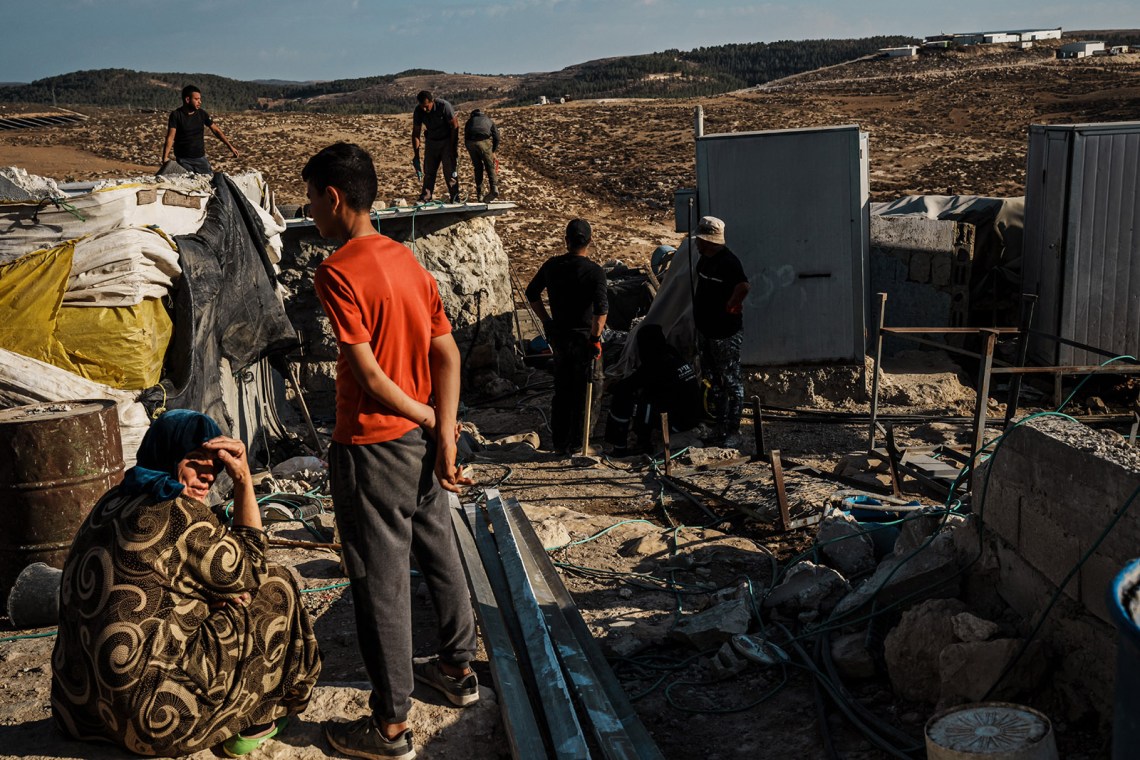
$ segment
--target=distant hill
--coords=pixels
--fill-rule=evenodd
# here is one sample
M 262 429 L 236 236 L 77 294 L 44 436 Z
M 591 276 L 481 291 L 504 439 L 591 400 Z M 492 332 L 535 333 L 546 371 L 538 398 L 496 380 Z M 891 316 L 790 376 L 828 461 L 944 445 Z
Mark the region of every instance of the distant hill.
M 0 89 L 0 101 L 167 110 L 178 106 L 181 87 L 190 82 L 202 88 L 206 109 L 215 111 L 264 110 L 295 110 L 338 113 L 390 113 L 411 110 L 417 90 L 430 89 L 457 104 L 475 101 L 508 104 L 530 104 L 540 96 L 580 98 L 635 97 L 685 97 L 709 95 L 740 89 L 793 74 L 858 58 L 885 47 L 908 43 L 910 38 L 895 35 L 856 39 L 790 41 L 728 45 L 610 58 L 582 63 L 559 71 L 512 76 L 489 76 L 414 69 L 395 74 L 329 81 L 293 82 L 280 80 L 240 81 L 209 74 L 153 73 L 121 69 L 106 69 L 75 72 Z

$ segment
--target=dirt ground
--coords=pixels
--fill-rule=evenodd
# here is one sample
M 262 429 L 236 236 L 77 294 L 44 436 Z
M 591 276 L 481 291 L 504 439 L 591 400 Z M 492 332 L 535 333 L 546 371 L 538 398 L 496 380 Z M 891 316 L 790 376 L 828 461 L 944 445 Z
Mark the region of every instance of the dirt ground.
M 672 192 L 694 184 L 693 108 L 704 107 L 707 133 L 857 123 L 871 135 L 871 194 L 878 201 L 919 193 L 1018 195 L 1023 192 L 1026 136 L 1029 123 L 1140 119 L 1140 55 L 1058 62 L 1041 50 L 985 54 L 947 53 L 916 61 L 870 61 L 791 79 L 763 90 L 685 101 L 584 101 L 564 105 L 492 110 L 502 130 L 502 196 L 519 207 L 497 221 L 497 230 L 521 279 L 529 276 L 544 258 L 558 250 L 565 221 L 577 215 L 589 219 L 596 229 L 597 257 L 645 264 L 656 244 L 673 242 Z M 824 758 L 809 676 L 793 669 L 780 689 L 780 674 L 757 667 L 718 682 L 700 658 L 674 668 L 695 653 L 667 637 L 674 620 L 707 604 L 710 590 L 746 576 L 761 587 L 772 577 L 772 558 L 783 562 L 811 546 L 810 530 L 772 537 L 760 519 L 775 514 L 774 492 L 769 468 L 758 463 L 700 472 L 684 457 L 679 463 L 684 476 L 751 507 L 752 516 L 710 515 L 659 486 L 645 460 L 614 460 L 584 469 L 542 453 L 521 457 L 491 450 L 476 453 L 472 468 L 477 479 L 519 499 L 542 532 L 564 527 L 575 541 L 629 519 L 603 537 L 554 553 L 565 567 L 564 580 L 612 661 L 640 715 L 667 758 Z M 359 142 L 376 156 L 384 201 L 415 198 L 407 116 L 337 116 L 242 113 L 216 116 L 243 156 L 230 159 L 215 141 L 207 144 L 217 170 L 262 170 L 284 204 L 304 201 L 299 172 L 309 154 L 338 139 Z M 353 631 L 351 605 L 335 557 L 325 550 L 273 549 L 271 559 L 295 567 L 305 589 L 338 586 L 306 594 L 326 659 L 315 704 L 280 741 L 268 744 L 261 757 L 324 757 L 332 754 L 319 735 L 319 720 L 363 713 L 367 688 Z M 0 165 L 14 165 L 64 181 L 143 174 L 155 170 L 165 127 L 165 114 L 96 111 L 80 126 L 0 133 Z M 0 753 L 24 758 L 119 757 L 115 752 L 63 741 L 50 722 L 50 637 L 0 641 Z M 418 691 L 412 720 L 424 758 L 503 757 L 506 747 L 490 693 L 480 707 L 459 712 Z M 767 445 L 829 471 L 842 454 L 866 449 L 865 425 L 773 421 L 766 426 Z M 973 394 L 953 366 L 935 374 L 928 368 L 887 378 L 885 411 L 970 414 Z M 491 404 L 471 405 L 466 416 L 489 439 L 527 431 L 544 432 L 549 377 L 538 371 L 518 380 L 531 389 Z M 884 678 L 849 685 L 857 699 L 883 719 L 918 738 L 932 706 L 899 702 Z M 838 487 L 794 471 L 786 480 L 794 514 L 821 509 Z M 931 423 L 900 430 L 902 445 L 965 442 L 966 426 Z M 1104 742 L 1080 727 L 1057 725 L 1064 757 L 1103 757 Z M 828 724 L 844 758 L 879 758 L 883 755 L 833 713 Z M 432 612 L 424 595 L 414 599 L 417 654 L 432 651 Z M 656 573 L 698 593 L 675 593 L 659 582 L 616 581 L 600 571 Z M 817 408 L 851 411 L 860 405 L 839 397 L 818 399 Z M 279 537 L 308 540 L 308 533 L 284 524 L 272 530 Z M 669 669 L 656 671 L 646 665 L 645 652 L 661 654 Z M 491 683 L 484 655 L 476 665 L 485 684 Z M 460 178 L 470 190 L 470 168 L 463 162 Z M 676 556 L 689 557 L 669 573 Z

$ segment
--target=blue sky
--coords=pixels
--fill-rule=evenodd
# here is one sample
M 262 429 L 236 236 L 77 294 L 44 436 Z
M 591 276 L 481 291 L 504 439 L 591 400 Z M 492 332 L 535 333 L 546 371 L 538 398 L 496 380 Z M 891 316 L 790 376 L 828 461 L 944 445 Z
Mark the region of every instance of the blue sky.
M 889 2 L 885 0 L 808 0 L 781 2 L 742 2 L 738 0 L 405 0 L 53 0 L 5 0 L 0 16 L 0 81 L 26 81 L 77 70 L 112 67 L 161 72 L 213 73 L 240 79 L 331 79 L 394 73 L 414 67 L 489 74 L 549 71 L 596 58 L 729 43 L 884 34 L 926 35 L 940 32 L 1063 27 L 1067 29 L 1140 28 L 1140 3 L 1135 0 L 1052 3 L 1047 0 L 959 0 L 955 2 Z

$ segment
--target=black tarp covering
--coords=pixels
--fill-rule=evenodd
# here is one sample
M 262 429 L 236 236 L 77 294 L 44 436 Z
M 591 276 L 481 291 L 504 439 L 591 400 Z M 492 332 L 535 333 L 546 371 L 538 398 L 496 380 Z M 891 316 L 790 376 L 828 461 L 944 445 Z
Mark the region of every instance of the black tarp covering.
M 149 410 L 158 407 L 192 409 L 210 415 L 228 435 L 233 433 L 236 424 L 224 397 L 222 358 L 228 360 L 230 371 L 238 374 L 263 358 L 280 359 L 300 344 L 275 289 L 276 277 L 265 246 L 264 233 L 257 214 L 246 198 L 224 173 L 215 173 L 213 181 L 214 194 L 208 203 L 206 219 L 197 233 L 176 237 L 183 273 L 174 290 L 174 332 L 167 353 L 162 390 L 149 390 L 143 400 Z

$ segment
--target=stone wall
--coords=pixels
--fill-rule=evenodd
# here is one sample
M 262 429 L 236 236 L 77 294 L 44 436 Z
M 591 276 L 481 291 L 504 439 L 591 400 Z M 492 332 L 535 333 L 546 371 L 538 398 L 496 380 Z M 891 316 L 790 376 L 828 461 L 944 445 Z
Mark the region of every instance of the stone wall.
M 518 369 L 514 337 L 514 308 L 507 255 L 495 230 L 494 218 L 473 212 L 380 221 L 380 232 L 412 247 L 419 261 L 436 279 L 445 311 L 450 321 L 463 358 L 464 395 L 493 394 L 511 388 L 510 380 Z M 312 281 L 315 268 L 340 245 L 320 238 L 314 227 L 290 228 L 284 235 L 280 280 L 287 290 L 286 309 L 302 340 L 302 357 L 297 365 L 306 400 L 315 418 L 332 419 L 335 412 L 335 365 L 338 345 L 314 291 Z
M 989 572 L 1001 598 L 1021 615 L 1027 626 L 1036 622 L 1049 599 L 1140 484 L 1140 451 L 1117 434 L 1099 432 L 1078 423 L 1058 418 L 1043 418 L 1012 429 L 992 460 L 978 469 L 978 496 L 973 510 L 981 513 L 986 539 L 981 571 Z M 1079 714 L 1085 706 L 1110 717 L 1116 633 L 1110 622 L 1106 601 L 1109 585 L 1125 564 L 1140 553 L 1140 504 L 1133 503 L 1065 588 L 1065 596 L 1050 615 L 1041 635 L 1052 644 L 1068 695 L 1070 714 Z
M 878 320 L 876 293 L 887 292 L 886 321 L 887 326 L 963 326 L 967 324 L 970 274 L 975 228 L 971 224 L 947 220 L 934 220 L 919 216 L 872 216 L 870 220 L 870 279 L 871 309 L 868 313 L 868 321 Z M 892 355 L 902 350 L 913 349 L 916 344 L 889 336 L 884 342 L 884 355 Z

